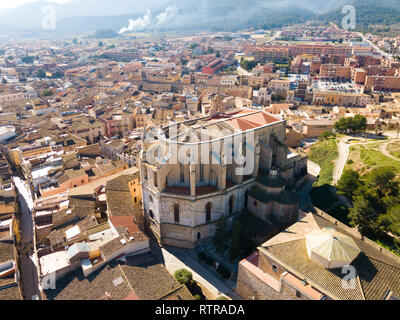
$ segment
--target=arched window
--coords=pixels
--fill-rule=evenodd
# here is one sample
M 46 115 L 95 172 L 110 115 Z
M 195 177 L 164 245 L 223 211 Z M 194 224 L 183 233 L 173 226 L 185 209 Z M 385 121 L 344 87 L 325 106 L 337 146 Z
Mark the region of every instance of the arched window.
M 233 213 L 234 201 L 234 196 L 232 196 L 234 195 L 230 196 L 229 201 L 229 214 L 232 214 Z
M 154 219 L 154 215 L 152 210 L 149 210 L 149 214 L 152 219 Z
M 211 220 L 211 214 L 212 204 L 209 202 L 208 202 L 205 207 L 206 215 L 206 222 L 212 221 Z
M 175 223 L 179 223 L 180 221 L 179 205 L 175 204 L 174 207 L 174 221 Z
M 199 231 L 197 235 L 197 240 L 200 240 L 201 238 L 201 234 Z

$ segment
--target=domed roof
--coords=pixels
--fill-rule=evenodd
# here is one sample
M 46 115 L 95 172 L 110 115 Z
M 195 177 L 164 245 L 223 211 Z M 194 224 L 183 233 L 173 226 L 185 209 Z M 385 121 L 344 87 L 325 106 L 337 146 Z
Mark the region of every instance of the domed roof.
M 308 256 L 313 260 L 321 264 L 328 269 L 332 269 L 341 268 L 351 263 L 358 256 L 361 251 L 356 244 L 353 239 L 339 232 L 332 228 L 325 228 L 321 230 L 315 230 L 306 235 L 306 244 Z

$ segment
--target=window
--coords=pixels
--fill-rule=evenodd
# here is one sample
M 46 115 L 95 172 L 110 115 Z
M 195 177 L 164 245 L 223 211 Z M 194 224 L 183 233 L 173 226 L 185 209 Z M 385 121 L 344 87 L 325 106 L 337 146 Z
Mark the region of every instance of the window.
M 154 185 L 156 188 L 157 186 L 157 173 L 155 172 L 153 173 L 153 177 L 154 181 L 153 179 Z
M 175 223 L 179 223 L 180 222 L 180 218 L 179 205 L 175 204 L 174 207 L 174 221 Z
M 273 265 L 272 266 L 273 273 L 274 271 L 276 274 L 277 270 L 277 266 Z
M 154 215 L 152 210 L 151 211 L 150 209 L 149 214 L 152 219 L 154 219 Z
M 257 204 L 257 201 L 254 201 L 254 205 L 256 208 Z
M 134 197 L 134 203 L 137 203 L 137 197 Z
M 302 295 L 300 291 L 296 290 L 296 297 L 300 299 L 302 298 Z
M 200 181 L 203 182 L 204 180 L 204 165 L 202 164 L 200 164 Z
M 212 205 L 209 201 L 206 205 L 205 210 L 206 208 L 206 222 L 212 221 L 211 220 L 211 211 Z
M 229 214 L 232 214 L 233 213 L 234 201 L 234 196 L 232 196 L 234 195 L 230 196 L 229 201 Z
M 185 182 L 184 177 L 184 168 L 182 164 L 180 166 L 180 179 L 181 183 L 184 183 Z

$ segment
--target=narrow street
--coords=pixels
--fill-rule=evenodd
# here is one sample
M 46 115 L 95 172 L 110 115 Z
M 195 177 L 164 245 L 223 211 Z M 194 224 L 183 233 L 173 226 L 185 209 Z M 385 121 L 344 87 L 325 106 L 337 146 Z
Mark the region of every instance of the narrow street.
M 177 270 L 184 268 L 191 272 L 194 280 L 198 282 L 202 285 L 214 295 L 217 297 L 223 295 L 227 296 L 233 300 L 243 300 L 235 291 L 234 288 L 230 287 L 204 266 L 197 261 L 185 251 L 189 249 L 184 249 L 168 247 L 159 247 L 153 242 L 151 247 L 157 246 L 157 251 L 152 248 L 152 252 L 159 255 L 168 271 L 172 274 Z
M 38 279 L 36 263 L 36 257 L 33 248 L 33 224 L 32 215 L 33 203 L 30 192 L 25 181 L 18 177 L 13 178 L 18 194 L 20 210 L 20 220 L 21 242 L 19 247 L 21 279 L 22 283 L 24 298 L 30 301 L 34 295 L 38 295 L 40 298 L 40 292 L 38 286 Z

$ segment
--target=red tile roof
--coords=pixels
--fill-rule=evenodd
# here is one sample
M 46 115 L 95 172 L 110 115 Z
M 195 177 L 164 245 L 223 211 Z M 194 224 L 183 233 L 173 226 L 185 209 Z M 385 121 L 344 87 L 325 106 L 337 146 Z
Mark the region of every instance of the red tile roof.
M 137 226 L 135 222 L 133 220 L 133 216 L 125 215 L 127 216 L 113 216 L 109 217 L 109 218 L 112 223 L 116 228 L 120 227 L 124 227 L 127 228 L 128 233 L 135 233 L 140 231 Z

